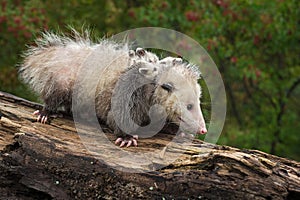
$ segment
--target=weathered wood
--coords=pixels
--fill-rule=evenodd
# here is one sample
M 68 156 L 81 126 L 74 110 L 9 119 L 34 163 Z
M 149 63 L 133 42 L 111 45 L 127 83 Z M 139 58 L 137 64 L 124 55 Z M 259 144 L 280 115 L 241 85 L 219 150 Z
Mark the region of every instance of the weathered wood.
M 77 133 L 72 120 L 67 118 L 55 118 L 50 125 L 37 123 L 31 113 L 42 106 L 5 93 L 0 93 L 0 189 L 1 199 L 107 199 L 120 198 L 129 199 L 133 198 L 150 199 L 256 199 L 300 199 L 300 163 L 268 154 L 255 150 L 242 150 L 226 146 L 220 146 L 195 140 L 191 143 L 175 144 L 166 149 L 164 147 L 169 144 L 173 136 L 169 134 L 160 134 L 152 139 L 139 139 L 139 147 L 124 149 L 123 150 L 139 155 L 145 152 L 154 152 L 152 156 L 158 161 L 139 166 L 131 162 L 118 163 L 118 152 L 110 152 L 107 146 L 97 146 L 103 153 L 93 153 L 87 150 Z M 179 152 L 183 154 L 171 164 L 162 168 L 158 167 L 164 164 L 159 158 L 165 155 L 154 155 L 157 149 L 171 156 Z M 125 168 L 138 171 L 149 170 L 142 173 L 129 173 Z M 107 138 L 114 139 L 113 135 L 107 133 Z M 110 160 L 113 167 L 105 163 Z

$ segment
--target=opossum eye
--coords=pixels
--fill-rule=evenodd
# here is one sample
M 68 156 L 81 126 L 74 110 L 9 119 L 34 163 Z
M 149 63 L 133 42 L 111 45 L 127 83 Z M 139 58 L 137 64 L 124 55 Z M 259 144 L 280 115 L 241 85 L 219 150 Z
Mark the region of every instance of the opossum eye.
M 187 110 L 192 110 L 193 108 L 193 104 L 188 104 L 187 106 Z
M 161 85 L 161 87 L 169 92 L 172 92 L 174 88 L 174 86 L 170 83 L 165 83 Z

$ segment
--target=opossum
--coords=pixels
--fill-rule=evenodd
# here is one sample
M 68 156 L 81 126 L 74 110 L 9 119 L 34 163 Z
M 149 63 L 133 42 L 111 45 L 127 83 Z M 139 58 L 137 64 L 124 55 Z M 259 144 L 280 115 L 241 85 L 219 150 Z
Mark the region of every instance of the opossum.
M 97 51 L 103 60 L 103 63 L 111 62 L 110 66 L 105 68 L 101 75 L 99 74 L 99 81 L 96 88 L 95 105 L 97 117 L 111 128 L 118 137 L 116 143 L 121 143 L 120 146 L 137 146 L 137 137 L 133 136 L 136 132 L 124 132 L 118 125 L 115 120 L 114 113 L 121 117 L 124 125 L 129 116 L 123 116 L 124 112 L 123 107 L 113 110 L 111 104 L 113 96 L 123 95 L 113 93 L 118 91 L 119 83 L 131 77 L 135 77 L 135 79 L 130 79 L 129 83 L 146 82 L 143 86 L 135 91 L 130 98 L 130 115 L 132 119 L 137 125 L 142 126 L 150 122 L 148 114 L 150 107 L 157 104 L 162 106 L 166 113 L 167 120 L 174 123 L 178 124 L 182 130 L 202 134 L 207 132 L 204 119 L 200 107 L 200 96 L 201 90 L 197 81 L 199 77 L 199 72 L 196 66 L 187 63 L 179 62 L 172 63 L 172 66 L 168 67 L 169 63 L 161 64 L 157 61 L 152 63 L 142 59 L 131 63 L 131 59 L 129 45 L 125 44 L 119 44 L 109 40 L 102 40 L 95 44 L 90 41 L 89 38 L 79 37 L 77 33 L 75 39 L 50 33 L 44 33 L 42 38 L 37 41 L 35 47 L 30 47 L 25 54 L 25 58 L 19 69 L 20 77 L 27 83 L 40 95 L 45 104 L 42 111 L 36 111 L 34 114 L 38 115 L 37 120 L 45 123 L 48 119 L 49 113 L 55 113 L 59 107 L 63 106 L 67 111 L 71 112 L 71 107 L 73 88 L 74 83 L 81 69 L 85 67 L 84 62 L 93 52 Z
M 137 145 L 137 137 L 144 133 L 136 133 L 138 127 L 136 127 L 128 122 L 128 112 L 124 107 L 129 104 L 130 117 L 137 125 L 142 126 L 150 121 L 148 114 L 151 107 L 156 104 L 161 105 L 166 112 L 168 120 L 180 126 L 182 131 L 186 131 L 203 134 L 207 132 L 204 119 L 200 107 L 200 100 L 201 92 L 200 87 L 197 83 L 198 73 L 195 66 L 185 63 L 175 63 L 174 65 L 166 67 L 156 64 L 140 62 L 130 67 L 127 72 L 121 75 L 115 89 L 118 94 L 113 101 L 117 107 L 115 110 L 111 110 L 115 115 L 113 118 L 110 111 L 108 115 L 108 123 L 115 127 L 115 132 L 119 137 L 116 141 L 117 144 L 130 146 L 132 144 Z M 130 130 L 132 137 L 128 136 L 124 138 L 124 133 L 115 123 L 116 118 L 120 122 L 127 126 L 127 130 Z M 125 88 L 138 88 L 131 94 L 130 90 Z M 156 116 L 159 117 L 163 113 L 158 110 Z M 130 97 L 125 98 L 126 94 Z M 135 82 L 130 81 L 135 79 Z M 143 85 L 142 88 L 138 86 Z
M 172 57 L 166 57 L 160 60 L 159 60 L 158 56 L 151 52 L 147 51 L 144 49 L 140 47 L 139 47 L 134 51 L 135 50 L 130 50 L 129 53 L 129 55 L 131 59 L 131 64 L 133 64 L 137 62 L 138 61 L 144 61 L 152 63 L 158 63 L 163 64 L 169 66 L 177 64 L 175 63 L 179 63 L 183 62 L 182 58 L 176 57 L 178 58 Z
M 182 58 L 177 57 L 179 58 L 171 57 L 167 57 L 165 58 L 164 58 L 160 60 L 159 61 L 160 64 L 168 65 L 168 66 L 172 65 L 176 65 L 176 63 L 181 63 L 183 62 Z
M 138 47 L 135 51 L 133 50 L 129 50 L 129 55 L 131 59 L 130 61 L 130 65 L 134 64 L 139 61 L 145 61 L 151 63 L 155 63 L 159 62 L 159 59 L 157 55 L 140 47 Z

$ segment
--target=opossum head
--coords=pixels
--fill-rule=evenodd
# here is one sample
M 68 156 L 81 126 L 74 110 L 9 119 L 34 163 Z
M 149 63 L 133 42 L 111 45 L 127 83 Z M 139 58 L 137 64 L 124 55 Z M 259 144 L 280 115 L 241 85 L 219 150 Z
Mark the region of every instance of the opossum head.
M 162 105 L 165 109 L 169 120 L 174 123 L 180 126 L 183 132 L 184 131 L 201 134 L 205 134 L 207 132 L 202 112 L 200 107 L 200 103 L 201 89 L 197 81 L 199 77 L 199 73 L 197 72 L 196 68 L 189 64 L 183 63 L 176 63 L 175 66 L 167 68 L 161 72 L 157 80 L 157 86 L 155 90 L 153 95 L 155 103 Z
M 164 65 L 171 66 L 176 66 L 174 65 L 179 64 L 183 62 L 182 58 L 168 57 L 166 57 L 164 58 L 160 60 L 159 59 L 159 63 Z
M 129 57 L 131 61 L 131 63 L 130 65 L 134 64 L 140 61 L 143 61 L 151 63 L 157 63 L 159 60 L 156 54 L 150 52 L 145 50 L 146 49 L 141 48 L 137 48 L 134 52 L 134 50 L 130 50 L 129 53 Z
M 131 71 L 131 73 L 136 74 L 138 75 L 135 77 L 139 77 L 142 79 L 137 81 L 141 81 L 144 79 L 147 79 L 153 82 L 155 81 L 158 75 L 159 71 L 159 66 L 155 65 L 156 64 L 151 63 L 141 60 L 138 61 L 130 66 L 127 70 L 127 71 Z M 136 81 L 138 80 L 136 79 L 134 80 L 129 80 L 132 81 Z

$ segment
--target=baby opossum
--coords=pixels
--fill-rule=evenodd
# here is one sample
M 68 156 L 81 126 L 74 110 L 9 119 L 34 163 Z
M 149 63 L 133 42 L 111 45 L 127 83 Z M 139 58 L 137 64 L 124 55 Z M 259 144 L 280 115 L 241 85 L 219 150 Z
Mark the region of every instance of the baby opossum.
M 141 61 L 141 60 L 152 63 L 158 63 L 163 64 L 169 66 L 177 64 L 175 63 L 179 63 L 183 62 L 182 58 L 168 57 L 162 58 L 164 59 L 159 60 L 158 56 L 151 52 L 147 51 L 144 49 L 139 47 L 139 48 L 136 49 L 136 51 L 132 50 L 129 51 L 129 55 L 131 59 L 131 64 L 133 64 L 137 62 L 137 61 Z
M 129 50 L 129 55 L 131 59 L 130 65 L 131 65 L 139 61 L 145 61 L 151 63 L 157 63 L 159 60 L 158 56 L 153 53 L 150 52 L 145 50 L 145 49 L 138 47 L 135 51 L 133 50 Z
M 168 121 L 178 124 L 183 131 L 205 134 L 207 132 L 204 119 L 200 107 L 200 87 L 197 81 L 199 77 L 199 73 L 198 68 L 188 63 L 178 62 L 172 63 L 171 67 L 169 61 L 162 65 L 157 61 L 151 63 L 148 59 L 137 59 L 132 63 L 129 47 L 125 44 L 118 44 L 109 40 L 102 40 L 97 44 L 93 44 L 88 38 L 78 37 L 74 39 L 50 33 L 44 33 L 42 38 L 36 41 L 37 46 L 29 48 L 25 55 L 25 59 L 19 70 L 20 76 L 23 80 L 31 86 L 33 90 L 40 94 L 45 104 L 43 110 L 34 112 L 38 117 L 38 121 L 45 123 L 48 119 L 49 113 L 55 113 L 59 107 L 63 106 L 66 110 L 71 112 L 71 108 L 73 88 L 77 76 L 81 69 L 86 67 L 83 62 L 95 51 L 100 51 L 101 58 L 106 61 L 111 61 L 110 66 L 106 68 L 99 76 L 99 81 L 96 86 L 95 107 L 97 116 L 100 120 L 105 121 L 118 137 L 116 143 L 125 146 L 137 145 L 136 129 L 129 129 L 133 132 L 127 132 L 120 128 L 117 124 L 128 124 L 126 120 L 132 120 L 137 126 L 143 126 L 149 122 L 148 111 L 154 104 L 161 105 L 165 112 Z M 125 111 L 122 106 L 113 107 L 111 103 L 114 97 L 120 97 L 121 99 L 130 93 L 117 89 L 127 84 L 143 84 L 132 93 L 129 97 L 130 117 L 125 116 Z
M 182 58 L 177 57 L 179 58 L 171 57 L 167 57 L 165 58 L 164 58 L 160 60 L 159 61 L 160 64 L 168 65 L 168 66 L 172 65 L 176 65 L 176 63 L 181 63 L 183 62 Z

